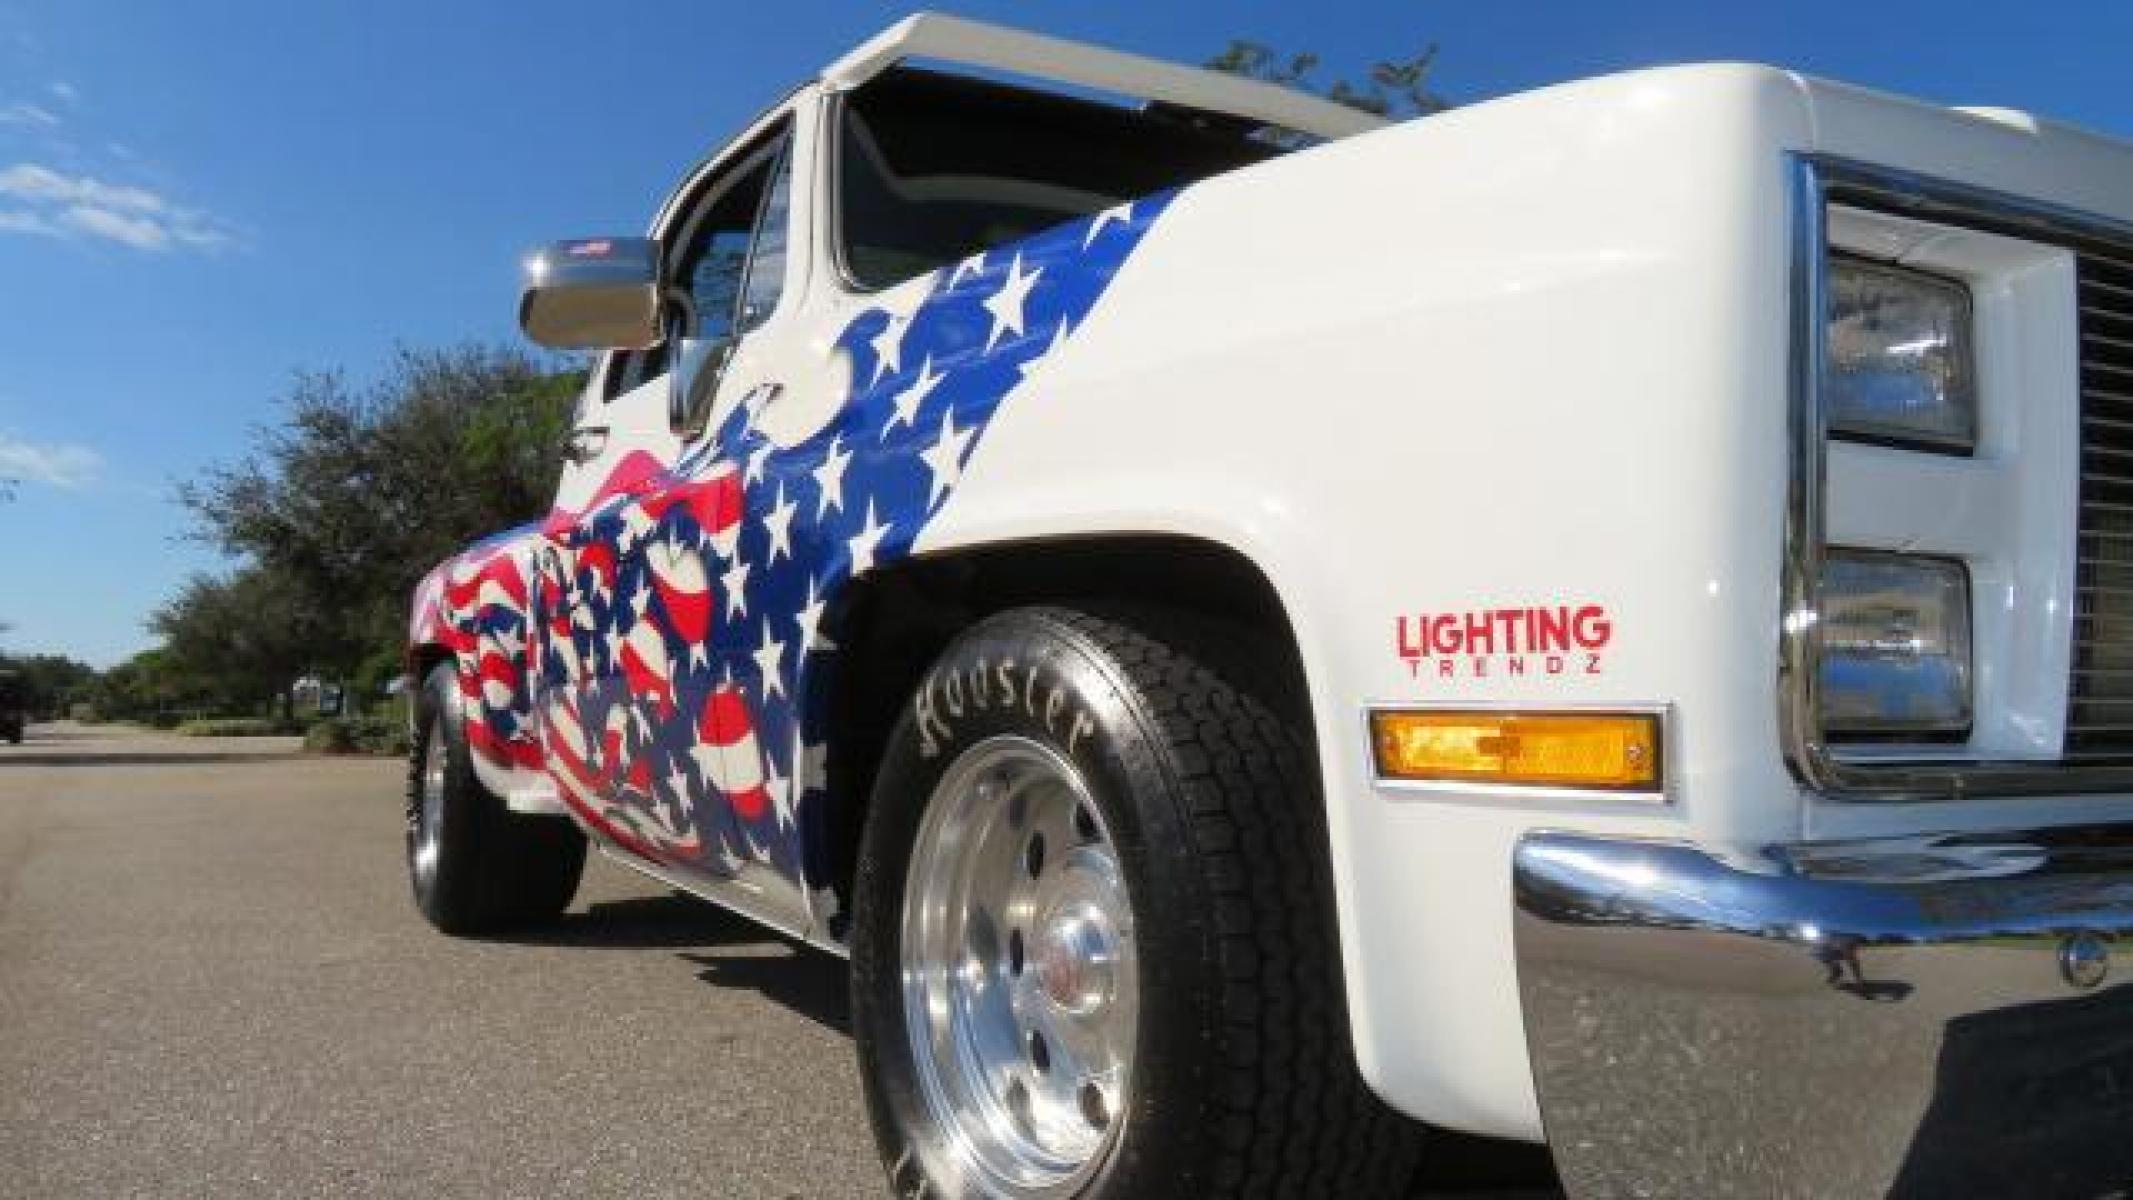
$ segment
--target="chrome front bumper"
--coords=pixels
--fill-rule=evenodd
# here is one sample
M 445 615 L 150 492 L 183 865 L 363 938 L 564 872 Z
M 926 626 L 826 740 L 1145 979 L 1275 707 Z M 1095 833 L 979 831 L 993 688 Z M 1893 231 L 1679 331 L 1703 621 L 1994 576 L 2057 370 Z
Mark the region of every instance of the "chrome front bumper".
M 1685 844 L 1532 833 L 1515 854 L 1516 943 L 1527 1036 L 1549 1141 L 1572 1197 L 2107 1196 L 2133 1186 L 2133 825 L 2008 835 L 1919 838 L 1733 853 Z

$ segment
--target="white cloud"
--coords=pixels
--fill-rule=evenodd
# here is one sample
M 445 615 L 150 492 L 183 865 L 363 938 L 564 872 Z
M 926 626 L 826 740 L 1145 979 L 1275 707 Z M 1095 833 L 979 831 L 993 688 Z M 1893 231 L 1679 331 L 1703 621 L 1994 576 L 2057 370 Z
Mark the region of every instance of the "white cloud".
M 62 124 L 61 118 L 46 108 L 34 104 L 18 103 L 0 108 L 0 125 L 9 125 L 42 128 L 52 128 Z
M 98 238 L 145 250 L 158 251 L 179 247 L 209 252 L 233 245 L 234 236 L 219 220 L 201 211 L 179 207 L 157 193 L 138 186 L 114 183 L 84 175 L 70 175 L 33 163 L 18 163 L 0 170 L 0 198 L 13 200 L 17 206 L 12 212 L 0 209 L 0 231 Z
M 87 203 L 118 210 L 154 213 L 163 211 L 168 205 L 160 196 L 145 189 L 126 185 L 114 185 L 86 176 L 68 176 L 36 164 L 18 163 L 0 171 L 0 194 L 11 195 L 24 200 L 63 203 Z
M 0 209 L 0 232 L 9 232 L 61 237 L 63 231 L 39 214 L 24 210 Z
M 48 85 L 48 91 L 56 98 L 70 105 L 78 102 L 79 92 L 73 85 L 65 81 L 54 81 Z
M 0 478 L 15 479 L 69 489 L 77 489 L 95 481 L 102 467 L 102 456 L 86 446 L 61 443 L 37 443 L 0 431 Z
M 150 217 L 130 216 L 112 209 L 88 205 L 75 205 L 67 208 L 61 215 L 66 227 L 94 236 L 149 250 L 161 250 L 168 247 L 172 239 L 166 228 Z

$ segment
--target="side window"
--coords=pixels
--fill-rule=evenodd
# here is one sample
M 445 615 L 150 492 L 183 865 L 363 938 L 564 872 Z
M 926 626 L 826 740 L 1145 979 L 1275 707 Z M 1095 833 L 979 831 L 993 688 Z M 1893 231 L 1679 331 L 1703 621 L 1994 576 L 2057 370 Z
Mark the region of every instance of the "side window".
M 789 221 L 792 167 L 789 142 L 779 158 L 757 227 L 756 237 L 742 292 L 738 332 L 745 333 L 755 328 L 775 310 L 784 284 Z
M 789 168 L 786 138 L 781 137 L 749 157 L 729 183 L 707 197 L 705 207 L 685 226 L 683 247 L 674 272 L 674 284 L 686 292 L 693 313 L 688 335 L 701 339 L 737 337 L 756 327 L 774 309 L 782 284 Z
M 731 170 L 709 181 L 692 200 L 693 210 L 675 229 L 668 256 L 669 298 L 685 305 L 685 335 L 694 338 L 739 337 L 755 327 L 774 310 L 783 284 L 790 191 L 790 137 L 781 129 L 740 158 Z M 607 402 L 667 371 L 668 348 L 663 345 L 639 351 L 617 351 L 606 376 L 602 395 Z

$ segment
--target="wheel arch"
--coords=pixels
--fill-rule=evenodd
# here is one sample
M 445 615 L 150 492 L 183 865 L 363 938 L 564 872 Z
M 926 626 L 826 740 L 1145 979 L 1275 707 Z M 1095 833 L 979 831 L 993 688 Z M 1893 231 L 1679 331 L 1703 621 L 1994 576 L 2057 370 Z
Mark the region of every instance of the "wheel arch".
M 836 735 L 826 736 L 825 791 L 808 812 L 805 835 L 812 889 L 834 893 L 832 936 L 842 940 L 868 798 L 890 733 L 907 700 L 931 665 L 959 633 L 993 613 L 1032 604 L 1082 604 L 1111 608 L 1159 608 L 1226 624 L 1264 639 L 1270 682 L 1304 728 L 1317 730 L 1302 637 L 1274 580 L 1252 557 L 1224 542 L 1187 533 L 1119 533 L 1057 536 L 964 546 L 909 558 L 860 577 L 839 592 L 824 627 L 838 650 L 823 679 L 809 687 L 810 725 Z

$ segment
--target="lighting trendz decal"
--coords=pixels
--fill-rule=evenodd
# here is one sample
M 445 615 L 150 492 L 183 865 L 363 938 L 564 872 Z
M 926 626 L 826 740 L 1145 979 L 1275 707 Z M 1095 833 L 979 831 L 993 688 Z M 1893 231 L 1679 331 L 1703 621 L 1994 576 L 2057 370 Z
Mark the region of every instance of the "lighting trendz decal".
M 1601 675 L 1605 669 L 1604 653 L 1613 638 L 1613 621 L 1603 604 L 1581 603 L 1522 606 L 1397 616 L 1395 628 L 1396 649 L 1414 678 L 1471 679 Z
M 823 788 L 822 679 L 835 649 L 821 627 L 827 606 L 849 578 L 902 557 L 950 499 L 998 407 L 1071 341 L 1115 275 L 1173 198 L 1167 194 L 1121 206 L 943 268 L 850 320 L 835 343 L 852 361 L 852 392 L 824 429 L 788 448 L 770 442 L 744 407 L 670 468 L 640 450 L 624 456 L 582 512 L 555 511 L 541 524 L 488 541 L 439 568 L 418 592 L 416 642 L 439 641 L 456 654 L 470 746 L 496 768 L 546 768 L 572 809 L 628 849 L 648 857 L 727 875 L 754 861 L 792 877 L 822 846 L 803 844 L 803 808 Z

